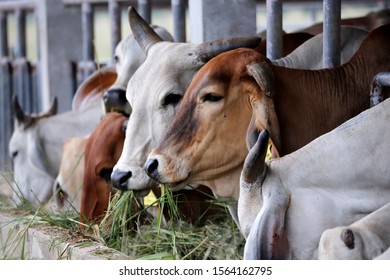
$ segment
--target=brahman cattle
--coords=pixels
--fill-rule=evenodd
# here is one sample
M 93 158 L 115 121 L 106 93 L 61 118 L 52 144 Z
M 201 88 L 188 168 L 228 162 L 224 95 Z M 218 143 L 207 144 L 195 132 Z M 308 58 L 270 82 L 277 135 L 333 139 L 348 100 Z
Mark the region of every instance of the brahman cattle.
M 388 122 L 390 118 L 390 100 L 388 99 L 382 103 L 361 113 L 330 132 L 321 136 L 302 148 L 283 157 L 264 162 L 269 137 L 267 131 L 261 132 L 255 145 L 250 151 L 245 161 L 241 176 L 239 204 L 239 221 L 246 240 L 244 255 L 245 259 L 318 259 L 317 250 L 321 235 L 327 229 L 345 225 L 350 225 L 390 202 L 390 163 L 387 153 L 390 149 Z M 383 241 L 389 244 L 389 236 L 380 230 L 381 226 L 388 232 L 382 221 L 373 231 L 379 236 L 383 236 Z M 367 236 L 366 243 L 375 236 Z M 358 221 L 359 226 L 367 223 Z M 352 246 L 352 242 L 348 239 L 347 244 Z M 354 241 L 358 242 L 357 235 Z M 357 249 L 361 246 L 356 243 Z
M 88 138 L 85 149 L 85 153 L 82 194 L 81 199 L 81 214 L 90 221 L 100 218 L 104 215 L 108 207 L 111 195 L 114 191 L 110 184 L 110 177 L 112 170 L 121 153 L 125 136 L 125 129 L 128 118 L 121 113 L 107 113 Z
M 117 79 L 103 95 L 105 113 L 113 111 L 121 112 L 127 115 L 130 115 L 131 109 L 126 99 L 126 90 L 128 82 L 134 73 L 145 60 L 146 56 L 132 34 L 130 34 L 117 45 L 115 49 L 115 64 L 118 75 Z M 155 32 L 164 40 L 169 41 L 173 41 L 172 36 L 164 28 L 157 26 L 152 26 Z
M 54 201 L 54 206 L 57 211 L 64 211 L 71 210 L 80 211 L 83 181 L 82 181 L 84 170 L 84 154 L 85 148 L 88 138 L 87 136 L 81 136 L 77 137 L 73 137 L 66 140 L 62 147 L 62 156 L 61 163 L 57 178 L 55 179 L 53 187 Z
M 86 135 L 92 131 L 98 123 L 102 114 L 101 106 L 92 105 L 80 111 L 70 111 L 59 114 L 55 114 L 56 110 L 56 100 L 51 108 L 46 113 L 38 115 L 28 115 L 24 113 L 19 104 L 17 98 L 14 98 L 13 106 L 14 111 L 15 127 L 9 145 L 9 150 L 13 163 L 14 186 L 13 199 L 16 204 L 20 204 L 22 200 L 26 200 L 35 205 L 48 202 L 53 193 L 53 183 L 58 174 L 62 157 L 61 152 L 63 143 L 68 139 L 72 137 Z
M 102 120 L 92 134 L 88 137 L 85 153 L 85 167 L 83 183 L 81 206 L 82 222 L 85 216 L 90 222 L 98 220 L 104 215 L 108 207 L 110 197 L 114 190 L 111 186 L 110 177 L 112 169 L 119 158 L 121 153 L 125 137 L 125 131 L 128 118 L 121 114 L 113 112 L 107 114 Z M 200 187 L 199 189 L 193 190 L 181 190 L 174 194 L 174 199 L 176 200 L 181 217 L 195 225 L 199 225 L 210 219 L 218 219 L 223 209 L 212 203 L 212 194 L 208 188 Z M 155 187 L 151 190 L 158 199 L 161 195 L 160 188 Z M 164 210 L 165 219 L 170 219 L 166 207 Z M 147 194 L 140 194 L 136 192 L 136 196 L 144 196 Z M 146 193 L 151 191 L 147 189 Z
M 144 190 L 154 188 L 157 184 L 144 173 L 143 168 L 147 155 L 153 146 L 162 138 L 167 126 L 171 121 L 186 89 L 190 83 L 194 75 L 210 58 L 228 50 L 243 46 L 256 47 L 260 42 L 260 38 L 240 38 L 215 41 L 197 44 L 193 43 L 176 43 L 163 41 L 137 13 L 134 8 L 129 8 L 129 19 L 133 34 L 145 52 L 147 57 L 145 61 L 134 74 L 129 82 L 127 90 L 127 98 L 132 108 L 132 113 L 128 124 L 123 152 L 118 162 L 115 166 L 111 178 L 114 186 L 119 189 Z
M 259 130 L 265 129 L 269 130 L 275 154 L 280 156 L 293 152 L 317 137 L 329 131 L 369 107 L 370 103 L 369 95 L 371 80 L 376 73 L 390 70 L 390 55 L 385 50 L 390 44 L 390 25 L 385 25 L 371 32 L 363 41 L 359 49 L 347 63 L 335 69 L 309 70 L 291 69 L 274 65 L 260 53 L 250 49 L 243 48 L 223 53 L 211 60 L 198 72 L 184 96 L 174 120 L 160 144 L 151 152 L 145 165 L 145 171 L 155 180 L 175 187 L 189 183 L 203 184 L 212 188 L 216 195 L 228 196 L 238 199 L 239 174 L 247 152 L 246 139 L 247 128 L 253 112 L 255 127 Z M 252 128 L 247 138 L 251 142 Z
M 322 235 L 319 243 L 318 254 L 318 259 L 344 259 L 348 260 L 355 259 L 374 259 L 386 251 L 390 246 L 390 203 L 389 203 L 361 219 L 347 226 L 342 226 L 325 230 Z M 368 186 L 369 191 L 370 186 Z

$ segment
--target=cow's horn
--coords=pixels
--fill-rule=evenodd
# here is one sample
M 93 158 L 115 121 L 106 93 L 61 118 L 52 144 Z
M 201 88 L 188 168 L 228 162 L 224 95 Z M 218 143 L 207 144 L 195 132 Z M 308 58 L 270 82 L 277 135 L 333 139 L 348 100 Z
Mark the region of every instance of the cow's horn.
M 13 98 L 13 108 L 14 116 L 18 122 L 19 123 L 24 123 L 27 117 L 20 105 L 18 99 L 19 98 L 15 95 Z
M 147 55 L 150 48 L 152 46 L 156 43 L 163 41 L 163 40 L 153 29 L 143 18 L 139 15 L 134 7 L 128 7 L 128 18 L 131 30 L 135 38 L 143 50 L 146 55 Z
M 261 42 L 261 37 L 243 37 L 241 38 L 223 39 L 205 42 L 200 44 L 197 49 L 197 56 L 202 62 L 206 62 L 221 53 L 238 48 L 243 47 L 252 48 L 256 48 Z
M 267 130 L 263 130 L 259 135 L 255 145 L 251 149 L 248 154 L 245 160 L 242 172 L 242 178 L 248 183 L 254 183 L 257 178 L 261 177 L 261 181 L 265 174 L 265 158 L 268 150 L 269 134 Z
M 55 115 L 57 113 L 57 109 L 58 105 L 57 97 L 54 97 L 54 99 L 50 107 L 46 112 L 42 113 L 41 113 L 35 117 L 36 119 L 48 117 Z

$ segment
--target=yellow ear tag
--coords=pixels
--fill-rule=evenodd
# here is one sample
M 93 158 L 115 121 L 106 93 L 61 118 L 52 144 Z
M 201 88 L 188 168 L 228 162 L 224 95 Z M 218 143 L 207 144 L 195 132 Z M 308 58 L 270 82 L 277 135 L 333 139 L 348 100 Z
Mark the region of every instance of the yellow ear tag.
M 157 198 L 153 192 L 151 190 L 148 195 L 143 198 L 144 202 L 144 206 L 146 207 L 151 206 L 157 206 L 152 204 L 157 204 Z
M 268 160 L 272 159 L 272 154 L 271 150 L 272 146 L 271 144 L 268 144 L 268 147 L 266 157 L 265 159 Z

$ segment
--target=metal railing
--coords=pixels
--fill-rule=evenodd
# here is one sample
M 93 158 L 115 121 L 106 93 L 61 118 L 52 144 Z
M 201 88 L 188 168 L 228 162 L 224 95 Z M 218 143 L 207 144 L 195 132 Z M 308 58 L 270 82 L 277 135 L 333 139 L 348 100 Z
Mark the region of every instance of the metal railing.
M 40 109 L 40 97 L 38 93 L 38 76 L 37 78 L 38 69 L 37 65 L 27 60 L 26 33 L 26 18 L 28 13 L 35 13 L 35 1 L 6 1 L 0 3 L 0 167 L 0 171 L 5 169 L 10 163 L 8 155 L 8 145 L 13 129 L 12 95 L 17 95 L 19 100 L 23 107 L 27 112 L 38 112 Z M 11 13 L 16 19 L 16 45 L 11 51 L 8 46 L 8 17 Z

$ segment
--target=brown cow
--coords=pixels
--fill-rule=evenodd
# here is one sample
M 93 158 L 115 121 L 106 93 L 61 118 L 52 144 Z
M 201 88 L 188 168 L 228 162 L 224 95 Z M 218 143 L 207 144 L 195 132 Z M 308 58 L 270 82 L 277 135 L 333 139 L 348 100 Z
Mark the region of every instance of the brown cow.
M 101 218 L 107 210 L 109 203 L 110 197 L 114 190 L 111 186 L 110 182 L 110 178 L 113 166 L 115 165 L 121 154 L 125 136 L 125 129 L 128 118 L 121 113 L 108 113 L 90 136 L 87 142 L 85 152 L 85 162 L 83 186 L 81 206 L 81 213 L 90 221 Z M 180 212 L 185 219 L 194 224 L 198 224 L 203 222 L 214 215 L 221 214 L 221 208 L 211 204 L 210 201 L 213 196 L 209 189 L 202 186 L 197 190 L 181 190 L 174 194 Z M 156 197 L 161 197 L 160 189 L 156 186 L 153 190 Z M 165 217 L 169 219 L 167 211 Z
M 214 187 L 213 192 L 218 195 L 229 193 L 237 194 L 236 191 L 226 189 L 224 185 L 214 183 L 224 181 L 228 177 L 238 184 L 229 184 L 238 190 L 239 182 L 236 169 L 240 169 L 247 153 L 245 141 L 246 130 L 253 111 L 256 126 L 259 130 L 267 129 L 279 155 L 284 155 L 296 150 L 315 138 L 329 131 L 369 107 L 370 103 L 369 95 L 371 80 L 377 72 L 390 71 L 390 56 L 386 50 L 390 45 L 390 25 L 385 25 L 371 32 L 363 41 L 360 48 L 348 62 L 336 69 L 310 70 L 290 69 L 274 65 L 263 55 L 250 49 L 243 48 L 224 53 L 209 61 L 198 73 L 192 82 L 185 95 L 172 124 L 163 140 L 149 155 L 145 167 L 146 173 L 157 181 L 175 186 L 187 183 L 197 183 Z

